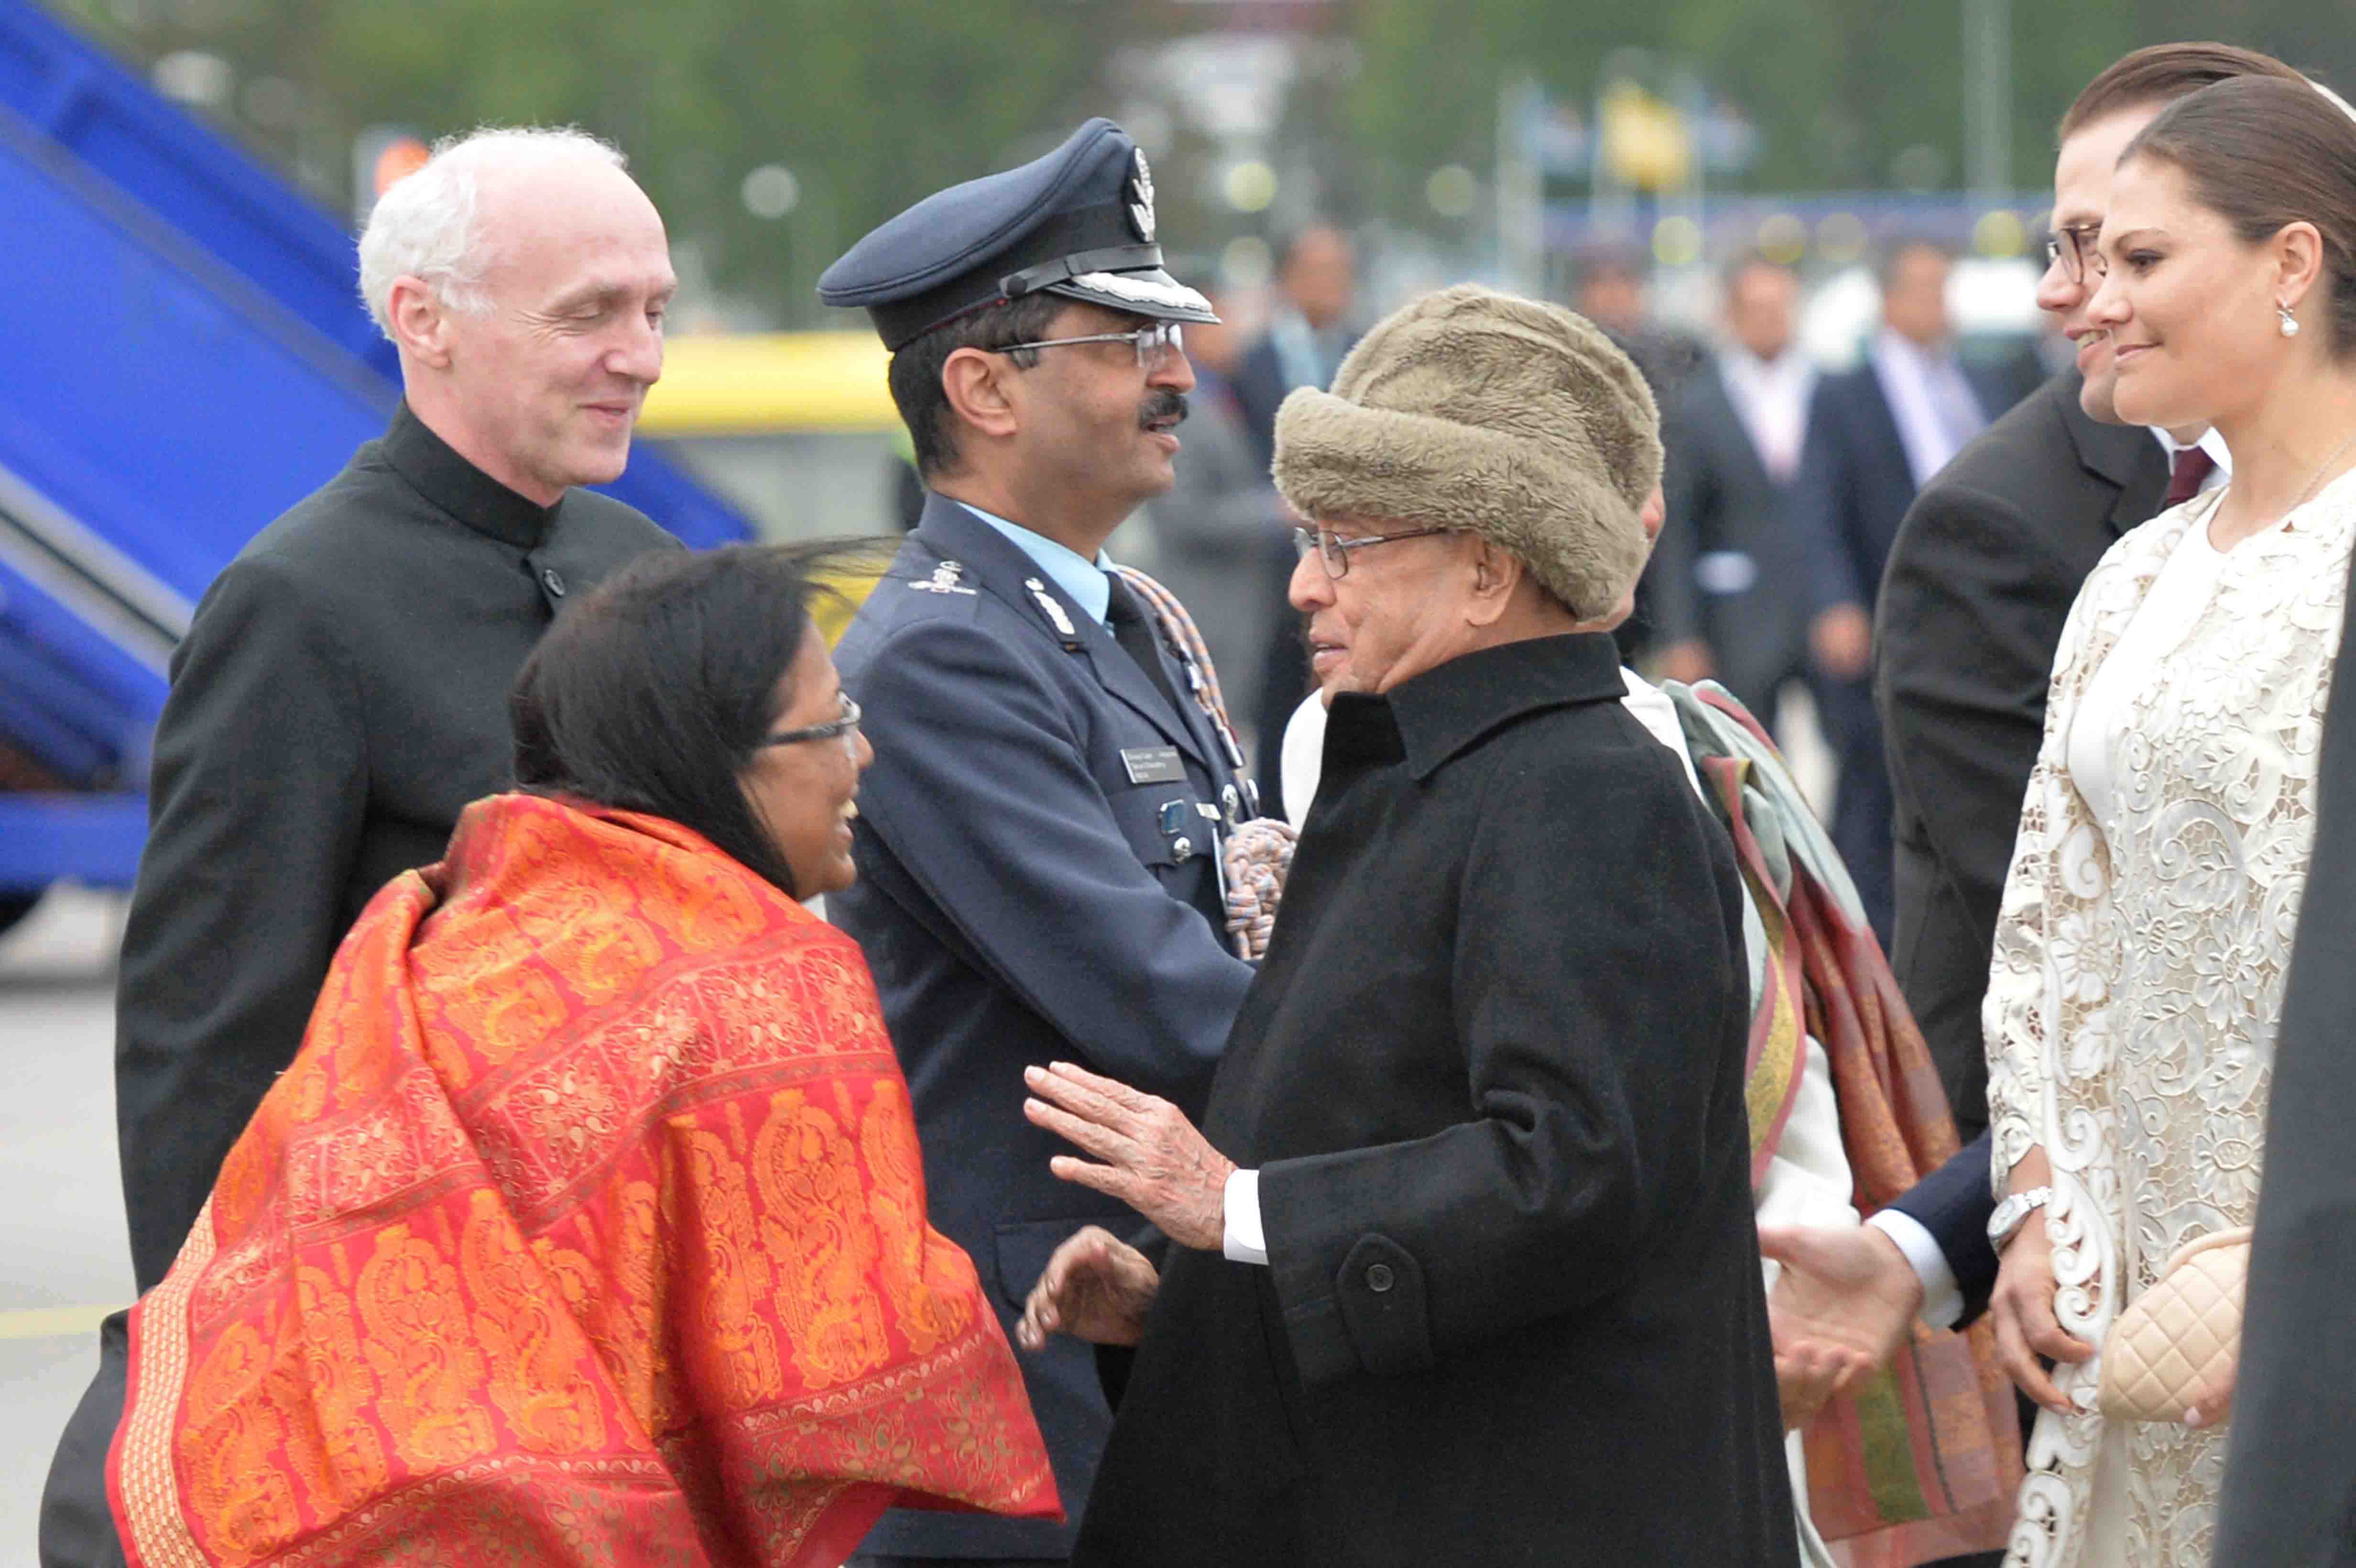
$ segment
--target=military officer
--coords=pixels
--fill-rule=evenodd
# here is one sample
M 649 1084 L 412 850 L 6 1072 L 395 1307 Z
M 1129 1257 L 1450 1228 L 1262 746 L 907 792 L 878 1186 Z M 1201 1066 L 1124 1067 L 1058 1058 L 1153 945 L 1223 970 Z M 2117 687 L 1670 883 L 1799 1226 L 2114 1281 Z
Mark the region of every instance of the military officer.
M 1193 375 L 1182 348 L 1182 323 L 1216 321 L 1206 300 L 1162 271 L 1147 161 L 1119 127 L 1097 118 L 1040 160 L 935 194 L 868 235 L 821 278 L 828 304 L 865 308 L 893 357 L 888 377 L 929 496 L 919 523 L 841 642 L 837 660 L 875 750 L 856 822 L 857 886 L 830 901 L 832 914 L 865 948 L 916 1102 L 934 1222 L 969 1252 L 1009 1331 L 1055 1246 L 1088 1221 L 1134 1225 L 1120 1204 L 1050 1174 L 1059 1145 L 1022 1115 L 1026 1065 L 1080 1061 L 1197 1111 L 1252 972 L 1225 938 L 1219 848 L 1225 833 L 1255 808 L 1232 744 L 1194 699 L 1197 677 L 1104 557 L 1104 541 L 1141 502 L 1169 488 Z M 1088 1349 L 1065 1339 L 1026 1365 L 1029 1392 L 1076 1526 L 1111 1420 Z M 862 1564 L 941 1559 L 1063 1562 L 1074 1526 L 894 1511 L 866 1541 Z

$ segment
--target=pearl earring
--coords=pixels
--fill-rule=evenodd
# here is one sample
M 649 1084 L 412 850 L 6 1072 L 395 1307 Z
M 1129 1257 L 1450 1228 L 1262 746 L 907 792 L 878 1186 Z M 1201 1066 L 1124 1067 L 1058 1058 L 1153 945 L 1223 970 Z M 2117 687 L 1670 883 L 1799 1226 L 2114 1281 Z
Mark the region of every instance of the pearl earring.
M 2300 330 L 2300 325 L 2286 304 L 2278 304 L 2280 335 L 2286 338 L 2296 337 Z

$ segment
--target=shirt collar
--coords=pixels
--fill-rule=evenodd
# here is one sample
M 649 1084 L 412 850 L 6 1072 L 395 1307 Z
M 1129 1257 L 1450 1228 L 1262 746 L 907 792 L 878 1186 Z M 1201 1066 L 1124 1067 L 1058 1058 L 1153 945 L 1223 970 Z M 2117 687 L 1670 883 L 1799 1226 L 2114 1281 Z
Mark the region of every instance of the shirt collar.
M 404 400 L 396 411 L 380 449 L 391 466 L 428 501 L 464 526 L 524 551 L 539 548 L 563 504 L 544 507 L 498 482 L 461 455 L 418 417 Z
M 2233 470 L 2231 453 L 2219 432 L 2212 425 L 2191 445 L 2207 453 L 2215 464 L 2218 473 L 2229 479 Z M 2158 427 L 2148 427 L 2172 464 L 2178 453 L 2190 448 L 2178 443 L 2167 430 Z
M 1114 564 L 1101 549 L 1093 564 L 1066 546 L 960 500 L 961 506 L 1016 546 L 1076 604 L 1102 625 L 1106 621 L 1110 597 L 1108 572 Z
M 1343 732 L 1344 752 L 1378 755 L 1396 745 L 1415 778 L 1421 780 L 1490 733 L 1515 719 L 1540 709 L 1620 699 L 1626 692 L 1614 640 L 1605 634 L 1567 634 L 1510 643 L 1468 654 L 1421 673 L 1380 696 L 1344 693 L 1334 697 L 1329 717 L 1330 728 Z
M 1762 358 L 1740 344 L 1730 344 L 1721 353 L 1721 362 L 1729 374 L 1743 381 L 1762 387 L 1781 383 L 1796 382 L 1808 378 L 1813 370 L 1813 363 L 1795 343 L 1772 361 Z
M 1884 325 L 1879 330 L 1875 342 L 1874 354 L 1886 361 L 1895 358 L 1919 378 L 1928 376 L 1936 368 L 1950 366 L 1954 363 L 1954 356 L 1950 347 L 1926 348 L 1893 328 Z

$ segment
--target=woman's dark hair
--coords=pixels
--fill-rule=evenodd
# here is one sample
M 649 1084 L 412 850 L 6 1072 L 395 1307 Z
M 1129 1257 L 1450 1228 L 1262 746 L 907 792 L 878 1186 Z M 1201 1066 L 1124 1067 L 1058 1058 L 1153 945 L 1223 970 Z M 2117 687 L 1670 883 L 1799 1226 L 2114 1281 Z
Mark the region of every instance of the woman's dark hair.
M 2223 218 L 2245 244 L 2265 241 L 2293 222 L 2311 222 L 2322 237 L 2319 290 L 2335 358 L 2356 352 L 2356 119 L 2306 81 L 2242 76 L 2211 85 L 2175 101 L 2138 134 L 2122 153 L 2121 165 L 2138 157 L 2160 160 L 2182 170 L 2199 204 Z
M 887 385 L 911 440 L 916 470 L 926 478 L 955 470 L 958 460 L 954 411 L 948 400 L 942 376 L 948 357 L 961 347 L 994 350 L 1005 345 L 1036 340 L 1045 336 L 1054 319 L 1072 301 L 1044 292 L 991 304 L 934 327 L 899 347 L 887 367 Z M 1035 361 L 1035 353 L 1026 352 L 1016 359 L 1026 368 Z
M 565 607 L 520 670 L 509 699 L 517 783 L 527 791 L 578 796 L 600 805 L 662 816 L 692 829 L 786 892 L 798 897 L 790 871 L 739 784 L 739 776 L 792 696 L 778 689 L 812 626 L 812 600 L 835 592 L 819 574 L 830 568 L 851 572 L 873 545 L 833 543 L 803 546 L 741 545 L 699 553 L 665 551 L 640 557 Z

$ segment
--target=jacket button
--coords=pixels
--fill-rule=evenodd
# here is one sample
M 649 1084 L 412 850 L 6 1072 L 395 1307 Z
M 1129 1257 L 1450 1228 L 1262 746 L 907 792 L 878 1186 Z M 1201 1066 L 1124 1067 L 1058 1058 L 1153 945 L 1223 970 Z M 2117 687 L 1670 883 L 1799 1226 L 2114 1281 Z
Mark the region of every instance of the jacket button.
M 1182 835 L 1173 839 L 1170 847 L 1173 859 L 1182 861 L 1191 857 L 1194 852 L 1194 847 L 1190 838 Z
M 560 573 L 553 567 L 543 567 L 540 579 L 551 597 L 562 599 L 566 592 L 565 582 Z
M 1395 1277 L 1393 1270 L 1386 1264 L 1376 1263 L 1369 1266 L 1365 1276 L 1365 1285 L 1373 1292 L 1378 1294 L 1387 1292 L 1393 1287 Z

